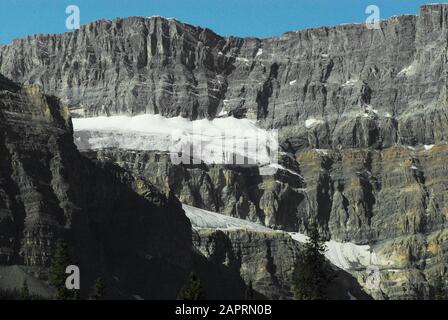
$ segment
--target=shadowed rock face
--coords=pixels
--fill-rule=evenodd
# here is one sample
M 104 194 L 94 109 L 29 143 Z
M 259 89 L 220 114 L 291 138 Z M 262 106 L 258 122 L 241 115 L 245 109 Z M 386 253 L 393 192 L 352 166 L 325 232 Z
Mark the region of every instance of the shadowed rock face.
M 350 147 L 388 147 L 398 142 L 405 144 L 431 144 L 446 141 L 447 130 L 445 42 L 448 10 L 446 5 L 423 5 L 419 16 L 399 16 L 382 22 L 380 30 L 369 30 L 362 24 L 355 24 L 320 28 L 288 33 L 268 39 L 222 37 L 209 30 L 184 24 L 173 19 L 155 18 L 132 18 L 93 22 L 74 32 L 58 35 L 39 35 L 16 40 L 10 45 L 0 47 L 0 72 L 17 82 L 40 84 L 46 93 L 55 95 L 78 113 L 89 116 L 98 115 L 157 113 L 168 116 L 181 116 L 191 118 L 213 118 L 222 111 L 232 115 L 260 119 L 263 125 L 283 128 L 283 137 L 296 150 L 307 147 L 325 148 Z
M 274 176 L 260 176 L 258 168 L 218 165 L 172 165 L 169 154 L 158 152 L 146 152 L 109 149 L 93 151 L 85 154 L 90 158 L 106 162 L 111 161 L 128 171 L 145 178 L 166 194 L 173 193 L 183 203 L 196 207 L 256 222 L 275 229 L 280 229 L 288 231 L 298 231 L 299 225 L 296 214 L 306 209 L 300 207 L 306 205 L 304 184 L 297 163 L 288 158 L 291 170 L 278 170 Z
M 272 232 L 268 233 L 239 230 L 230 230 L 224 231 L 203 229 L 194 232 L 194 241 L 195 245 L 212 263 L 225 265 L 228 269 L 238 272 L 247 284 L 252 282 L 253 287 L 260 296 L 259 298 L 265 297 L 271 299 L 292 299 L 292 274 L 301 249 L 300 245 L 285 234 Z
M 1 289 L 21 287 L 24 278 L 30 282 L 32 292 L 49 298 L 55 292 L 47 285 L 48 271 L 56 240 L 65 238 L 69 244 L 73 264 L 78 265 L 82 271 L 81 296 L 87 295 L 94 279 L 100 275 L 107 282 L 108 298 L 126 298 L 139 297 L 153 299 L 175 298 L 188 273 L 193 270 L 201 276 L 208 298 L 221 299 L 244 299 L 248 282 L 252 280 L 256 298 L 291 299 L 291 274 L 301 247 L 286 234 L 250 232 L 246 230 L 236 230 L 226 233 L 210 230 L 198 230 L 192 235 L 191 226 L 173 192 L 166 190 L 167 196 L 157 190 L 143 173 L 98 156 L 86 158 L 74 146 L 69 111 L 61 107 L 57 98 L 42 94 L 38 86 L 19 86 L 0 76 L 0 274 L 8 278 L 0 283 Z M 345 284 L 336 284 L 337 292 L 345 292 Z M 353 278 L 348 284 L 357 286 Z M 334 298 L 348 298 L 343 295 Z
M 173 298 L 191 266 L 191 227 L 178 201 L 173 198 L 169 200 L 151 185 L 130 175 L 120 168 L 112 164 L 95 163 L 81 156 L 73 143 L 71 124 L 68 109 L 60 107 L 56 98 L 41 94 L 39 87 L 35 86 L 20 87 L 1 77 L 0 85 L 0 263 L 4 265 L 23 265 L 33 270 L 39 270 L 39 277 L 45 280 L 55 242 L 58 238 L 65 238 L 69 242 L 74 264 L 79 265 L 82 271 L 82 292 L 87 294 L 93 278 L 100 276 L 110 279 L 120 279 L 114 285 L 123 298 L 135 294 L 143 297 L 164 298 Z M 159 288 L 157 292 L 148 289 L 155 286 Z M 164 282 L 164 276 L 172 280 Z

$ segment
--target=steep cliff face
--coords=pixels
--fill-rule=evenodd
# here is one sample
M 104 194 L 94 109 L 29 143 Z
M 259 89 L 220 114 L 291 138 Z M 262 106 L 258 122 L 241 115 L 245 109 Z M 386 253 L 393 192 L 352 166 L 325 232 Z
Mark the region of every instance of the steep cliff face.
M 416 148 L 399 146 L 381 151 L 365 149 L 333 151 L 329 150 L 311 150 L 297 153 L 296 161 L 285 165 L 272 176 L 261 176 L 256 168 L 219 165 L 172 165 L 169 154 L 158 152 L 130 151 L 109 149 L 90 152 L 90 157 L 112 162 L 137 175 L 143 176 L 167 194 L 172 192 L 185 204 L 260 223 L 269 227 L 290 231 L 304 231 L 311 220 L 321 223 L 328 237 L 337 240 L 365 243 L 418 233 L 429 233 L 439 230 L 445 225 L 447 208 L 445 172 L 447 170 L 444 159 L 448 156 L 448 145 L 444 145 Z
M 194 244 L 197 249 L 214 264 L 219 265 L 233 271 L 241 276 L 247 284 L 252 283 L 253 288 L 256 292 L 254 298 L 285 299 L 291 299 L 292 274 L 300 251 L 300 245 L 285 234 L 272 232 L 258 232 L 247 230 L 227 230 L 199 229 L 194 231 Z
M 60 107 L 57 98 L 41 94 L 38 86 L 20 87 L 1 77 L 0 84 L 0 264 L 5 265 L 22 265 L 36 272 L 45 281 L 56 239 L 63 238 L 69 242 L 74 264 L 78 265 L 82 272 L 81 286 L 82 294 L 87 294 L 93 278 L 102 276 L 117 283 L 110 284 L 112 296 L 129 297 L 133 294 L 155 298 L 174 298 L 191 266 L 191 226 L 178 201 L 173 198 L 169 199 L 160 193 L 151 185 L 130 175 L 115 165 L 96 163 L 81 156 L 74 145 L 70 118 L 68 109 Z M 162 281 L 163 277 L 168 277 L 172 281 Z M 153 289 L 156 284 L 158 288 L 157 293 Z
M 193 235 L 193 242 L 196 248 L 207 258 L 211 265 L 218 265 L 225 270 L 231 270 L 242 278 L 246 284 L 251 284 L 254 291 L 253 299 L 293 299 L 293 273 L 303 246 L 295 241 L 286 233 L 270 231 L 258 231 L 243 229 L 231 229 L 219 230 L 195 228 Z M 327 299 L 336 299 L 347 300 L 351 298 L 362 299 L 370 299 L 370 296 L 365 293 L 354 278 L 344 271 L 335 267 L 326 293 Z M 225 283 L 222 288 L 226 288 Z
M 168 154 L 153 152 L 132 152 L 121 150 L 103 150 L 90 153 L 90 157 L 114 163 L 135 175 L 143 176 L 166 193 L 173 193 L 185 204 L 256 222 L 275 229 L 306 232 L 308 224 L 317 222 L 328 239 L 365 245 L 370 245 L 377 258 L 369 263 L 379 267 L 382 279 L 381 286 L 368 291 L 373 297 L 385 299 L 431 298 L 433 282 L 447 268 L 446 234 L 446 169 L 447 145 L 419 147 L 395 147 L 380 151 L 366 149 L 333 151 L 329 150 L 316 150 L 297 153 L 295 166 L 285 163 L 285 170 L 279 170 L 275 176 L 260 176 L 255 168 L 239 168 L 230 166 L 184 165 L 174 165 L 170 163 Z M 346 269 L 357 277 L 360 283 L 366 284 L 365 266 Z
M 173 193 L 183 203 L 196 207 L 256 222 L 269 227 L 290 231 L 297 231 L 299 226 L 296 213 L 307 210 L 301 206 L 307 206 L 304 180 L 299 173 L 297 163 L 286 157 L 285 161 L 291 169 L 283 167 L 274 176 L 261 176 L 257 167 L 244 167 L 228 165 L 172 165 L 169 154 L 161 152 L 132 151 L 111 149 L 91 151 L 85 154 L 94 159 L 99 159 L 105 162 L 110 161 L 130 172 L 144 177 L 166 194 Z
M 371 263 L 380 267 L 382 277 L 380 292 L 372 293 L 375 297 L 396 299 L 419 298 L 431 298 L 434 281 L 440 275 L 444 275 L 447 264 L 446 237 L 447 200 L 445 172 L 448 146 L 444 144 L 436 146 L 426 146 L 418 148 L 399 146 L 379 151 L 363 149 L 335 151 L 324 150 L 301 152 L 297 157 L 307 186 L 307 190 L 315 216 L 324 225 L 332 239 L 343 241 L 351 241 L 361 244 L 370 244 L 378 259 Z
M 173 19 L 155 18 L 133 18 L 93 22 L 74 32 L 58 35 L 41 35 L 15 40 L 11 45 L 0 47 L 0 72 L 18 82 L 40 84 L 45 92 L 59 97 L 73 110 L 84 115 L 102 115 L 156 113 L 168 116 L 181 116 L 191 118 L 212 118 L 221 113 L 260 119 L 264 125 L 284 128 L 284 137 L 295 150 L 307 147 L 325 148 L 332 147 L 389 147 L 397 142 L 405 144 L 431 144 L 446 141 L 447 121 L 446 98 L 446 38 L 448 7 L 444 5 L 424 5 L 419 16 L 399 16 L 382 22 L 380 30 L 369 30 L 362 24 L 343 25 L 287 33 L 281 36 L 267 39 L 220 37 L 209 30 L 184 24 Z

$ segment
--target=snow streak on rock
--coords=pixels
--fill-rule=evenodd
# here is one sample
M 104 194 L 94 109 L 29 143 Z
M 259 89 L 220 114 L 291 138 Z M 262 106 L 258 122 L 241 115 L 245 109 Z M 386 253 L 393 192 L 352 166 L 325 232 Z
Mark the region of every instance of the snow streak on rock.
M 346 270 L 351 270 L 362 269 L 370 265 L 374 265 L 379 263 L 377 256 L 368 245 L 358 245 L 348 242 L 343 243 L 332 240 L 326 242 L 327 249 L 325 256 L 331 263 L 340 268 Z M 187 205 L 183 205 L 183 209 L 190 220 L 194 228 L 238 229 L 245 229 L 263 232 L 282 232 L 284 231 L 274 230 L 252 222 L 236 218 L 223 215 L 209 211 L 193 207 Z M 299 233 L 289 233 L 293 239 L 301 243 L 307 242 L 308 238 L 306 235 Z

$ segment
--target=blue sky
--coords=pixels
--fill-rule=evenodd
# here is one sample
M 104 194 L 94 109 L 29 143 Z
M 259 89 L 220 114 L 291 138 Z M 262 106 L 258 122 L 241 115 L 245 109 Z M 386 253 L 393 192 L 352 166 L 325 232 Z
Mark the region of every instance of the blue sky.
M 174 17 L 182 21 L 209 28 L 222 35 L 251 36 L 266 37 L 280 34 L 287 31 L 325 25 L 333 25 L 342 23 L 366 21 L 367 15 L 365 10 L 368 5 L 377 5 L 381 10 L 381 19 L 394 15 L 418 13 L 419 5 L 438 1 L 398 0 L 2 0 L 0 6 L 0 44 L 6 44 L 15 38 L 38 33 L 61 33 L 66 32 L 65 25 L 66 16 L 65 9 L 68 5 L 75 4 L 81 9 L 81 25 L 100 18 L 112 19 L 116 17 L 161 15 L 168 17 Z

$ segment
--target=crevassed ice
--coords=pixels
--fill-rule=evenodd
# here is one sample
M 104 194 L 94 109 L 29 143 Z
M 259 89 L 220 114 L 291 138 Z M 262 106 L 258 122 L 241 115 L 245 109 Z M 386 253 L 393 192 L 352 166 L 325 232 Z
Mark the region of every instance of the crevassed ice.
M 110 148 L 145 151 L 159 151 L 178 152 L 178 150 L 172 151 L 176 144 L 187 143 L 193 147 L 193 157 L 198 158 L 207 163 L 228 163 L 222 161 L 225 155 L 235 154 L 252 160 L 253 164 L 267 164 L 272 162 L 272 154 L 265 142 L 273 137 L 268 131 L 257 128 L 254 121 L 246 119 L 237 119 L 233 117 L 219 118 L 212 120 L 203 120 L 191 121 L 182 117 L 168 118 L 158 115 L 145 114 L 137 116 L 115 116 L 109 117 L 75 118 L 73 120 L 75 145 L 81 150 L 94 150 Z
M 225 229 L 230 229 L 234 228 L 243 229 L 248 229 L 256 231 L 269 232 L 274 232 L 274 230 L 268 228 L 258 224 L 245 220 L 232 217 L 201 209 L 187 205 L 183 204 L 182 206 L 184 210 L 186 215 L 190 220 L 193 227 L 200 228 Z

